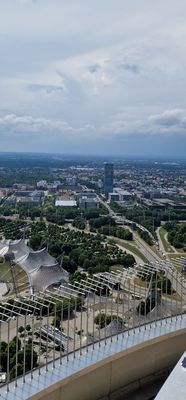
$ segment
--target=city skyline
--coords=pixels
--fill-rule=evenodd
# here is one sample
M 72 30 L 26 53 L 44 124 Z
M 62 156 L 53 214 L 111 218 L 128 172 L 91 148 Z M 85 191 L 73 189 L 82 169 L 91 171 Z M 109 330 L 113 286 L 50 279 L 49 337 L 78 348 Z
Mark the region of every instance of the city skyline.
M 44 152 L 74 154 L 146 156 L 184 156 L 186 143 L 185 66 L 186 68 L 185 46 L 186 26 L 185 28 L 186 6 L 184 0 L 179 0 L 175 3 L 165 0 L 163 3 L 159 0 L 154 5 L 146 0 L 139 1 L 107 0 L 89 2 L 72 0 L 68 2 L 57 0 L 7 0 L 0 3 L 0 46 L 1 50 L 0 83 L 1 104 L 0 109 L 0 127 L 1 151 Z

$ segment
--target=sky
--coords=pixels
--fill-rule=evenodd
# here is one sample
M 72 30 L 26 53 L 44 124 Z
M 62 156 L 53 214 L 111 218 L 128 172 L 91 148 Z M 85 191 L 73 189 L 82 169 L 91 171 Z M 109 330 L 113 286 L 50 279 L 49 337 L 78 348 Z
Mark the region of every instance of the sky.
M 136 155 L 186 156 L 186 0 L 180 0 L 14 0 L 0 0 L 0 151 L 53 152 L 72 154 L 123 155 Z

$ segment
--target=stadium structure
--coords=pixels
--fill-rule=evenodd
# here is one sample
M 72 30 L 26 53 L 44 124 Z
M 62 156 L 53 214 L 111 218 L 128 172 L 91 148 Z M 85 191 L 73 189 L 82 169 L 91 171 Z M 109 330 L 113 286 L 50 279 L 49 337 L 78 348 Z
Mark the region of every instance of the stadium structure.
M 32 250 L 26 243 L 24 239 L 18 240 L 6 240 L 0 241 L 0 257 L 11 262 L 12 264 L 17 265 L 25 272 L 28 278 L 31 292 L 43 291 L 52 285 L 57 284 L 68 281 L 68 272 L 64 270 L 54 257 L 49 254 L 47 248 L 44 248 L 37 251 Z

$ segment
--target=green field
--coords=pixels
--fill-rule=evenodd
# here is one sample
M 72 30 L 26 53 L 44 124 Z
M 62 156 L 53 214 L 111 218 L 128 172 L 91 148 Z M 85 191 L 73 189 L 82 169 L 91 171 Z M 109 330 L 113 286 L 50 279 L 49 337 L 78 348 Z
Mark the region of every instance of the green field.
M 114 272 L 121 271 L 121 273 L 124 269 L 124 267 L 120 265 L 114 265 L 112 266 L 111 267 L 111 271 Z
M 0 263 L 0 280 L 11 283 L 11 284 L 13 283 L 13 279 L 10 267 L 10 263 L 8 262 L 2 262 L 4 263 Z M 26 273 L 17 265 L 16 264 L 14 268 L 15 274 L 15 280 L 18 286 L 27 284 L 28 283 L 28 279 Z
M 160 227 L 159 232 L 160 237 L 164 248 L 165 252 L 169 252 L 169 253 L 174 251 L 170 244 L 169 243 L 166 239 L 165 237 L 167 233 L 167 231 L 162 227 Z
M 140 258 L 144 263 L 148 263 L 148 260 L 146 258 L 139 250 L 135 245 L 128 243 L 128 242 L 121 239 L 120 239 L 113 237 L 113 239 L 114 241 L 125 249 L 130 251 L 132 253 Z
M 134 284 L 138 286 L 140 286 L 144 288 L 147 288 L 148 287 L 148 283 L 144 281 L 138 277 L 135 277 L 134 280 Z
M 186 258 L 186 253 L 170 253 L 169 256 L 170 259 L 175 260 L 175 259 L 183 257 Z

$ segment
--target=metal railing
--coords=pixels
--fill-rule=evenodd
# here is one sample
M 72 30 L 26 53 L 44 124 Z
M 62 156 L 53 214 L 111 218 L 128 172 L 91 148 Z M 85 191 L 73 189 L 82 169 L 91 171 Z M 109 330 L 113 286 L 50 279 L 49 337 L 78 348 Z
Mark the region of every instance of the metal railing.
M 63 357 L 66 356 L 67 362 L 70 354 L 77 358 L 77 350 L 80 357 L 84 348 L 88 354 L 90 345 L 94 346 L 96 342 L 100 346 L 121 337 L 124 333 L 128 335 L 140 333 L 141 329 L 155 323 L 166 324 L 171 323 L 172 318 L 182 318 L 186 310 L 186 286 L 182 258 L 172 263 L 162 261 L 133 268 L 125 269 L 88 276 L 79 282 L 65 283 L 42 292 L 36 293 L 30 296 L 18 297 L 2 302 L 0 306 L 0 395 L 2 386 L 6 386 L 7 393 L 11 381 L 17 386 L 18 377 L 22 376 L 22 382 L 25 383 L 28 373 L 32 380 L 34 371 L 41 375 L 41 367 L 45 366 L 45 371 L 48 372 L 48 365 L 51 361 L 54 369 L 57 361 L 63 366 Z

